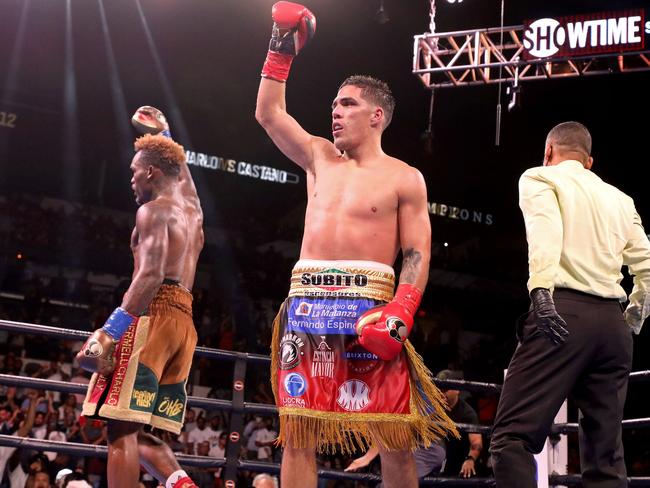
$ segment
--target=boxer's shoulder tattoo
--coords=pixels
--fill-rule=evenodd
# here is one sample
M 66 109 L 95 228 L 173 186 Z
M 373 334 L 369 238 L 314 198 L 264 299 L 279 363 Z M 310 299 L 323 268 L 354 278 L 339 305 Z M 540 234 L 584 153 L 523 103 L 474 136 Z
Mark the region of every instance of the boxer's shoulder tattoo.
M 400 278 L 400 282 L 414 283 L 417 278 L 420 271 L 420 266 L 422 259 L 422 253 L 412 248 L 408 248 L 403 251 L 403 255 L 402 270 Z

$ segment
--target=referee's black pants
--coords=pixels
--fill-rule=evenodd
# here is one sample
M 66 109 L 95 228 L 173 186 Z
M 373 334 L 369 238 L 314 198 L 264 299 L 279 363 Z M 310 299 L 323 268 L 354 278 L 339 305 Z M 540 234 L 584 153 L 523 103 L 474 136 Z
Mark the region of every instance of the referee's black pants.
M 533 324 L 534 313 L 530 312 L 518 327 L 519 344 L 510 362 L 498 406 L 490 447 L 497 488 L 521 488 L 536 487 L 536 470 L 533 454 L 542 450 L 555 416 L 564 400 L 569 396 L 580 410 L 579 432 L 580 454 L 583 487 L 615 488 L 627 486 L 622 440 L 621 424 L 629 374 L 632 362 L 632 332 L 624 320 L 620 305 L 617 300 L 605 299 L 565 289 L 555 289 L 554 296 L 557 311 L 567 322 L 569 333 L 565 344 L 556 346 Z

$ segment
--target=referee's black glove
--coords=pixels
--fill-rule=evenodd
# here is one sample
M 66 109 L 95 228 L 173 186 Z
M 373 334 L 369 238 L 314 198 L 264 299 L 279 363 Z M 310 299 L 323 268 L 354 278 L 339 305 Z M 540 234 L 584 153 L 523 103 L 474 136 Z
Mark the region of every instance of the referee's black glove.
M 531 291 L 530 295 L 535 315 L 535 325 L 556 345 L 564 343 L 569 334 L 566 323 L 562 317 L 556 311 L 553 299 L 549 290 L 544 288 L 536 288 Z

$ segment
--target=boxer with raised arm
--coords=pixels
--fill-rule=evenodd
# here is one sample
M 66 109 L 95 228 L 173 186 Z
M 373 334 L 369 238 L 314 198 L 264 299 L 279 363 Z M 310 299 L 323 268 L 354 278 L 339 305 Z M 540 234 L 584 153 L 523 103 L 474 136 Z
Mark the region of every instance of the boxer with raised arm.
M 192 296 L 190 291 L 193 286 L 198 258 L 203 245 L 203 216 L 198 196 L 187 165 L 183 148 L 170 139 L 163 114 L 151 107 L 141 107 L 133 117 L 134 125 L 142 132 L 149 132 L 135 141 L 136 153 L 130 167 L 132 174 L 131 185 L 139 207 L 131 240 L 134 262 L 133 280 L 120 305 L 108 319 L 106 324 L 89 338 L 77 356 L 81 366 L 94 372 L 83 407 L 84 416 L 106 419 L 108 423 L 108 483 L 111 488 L 137 488 L 141 464 L 168 488 L 193 488 L 197 487 L 178 464 L 170 448 L 157 438 L 142 431 L 145 424 L 179 434 L 183 423 L 187 395 L 185 388 L 197 340 L 197 335 L 192 320 Z
M 272 384 L 281 419 L 279 439 L 284 447 L 281 475 L 282 487 L 316 487 L 315 453 L 337 449 L 350 453 L 358 444 L 375 445 L 381 453 L 383 481 L 386 487 L 417 487 L 417 478 L 411 451 L 420 443 L 427 445 L 449 432 L 457 434 L 453 424 L 444 411 L 444 399 L 431 380 L 431 374 L 407 340 L 428 276 L 431 234 L 425 183 L 420 171 L 382 152 L 381 138 L 392 117 L 394 100 L 386 84 L 368 76 L 353 76 L 344 81 L 332 103 L 332 141 L 307 133 L 286 111 L 285 84 L 293 58 L 314 34 L 317 20 L 303 5 L 282 1 L 274 4 L 272 37 L 259 88 L 256 117 L 279 149 L 306 172 L 308 199 L 300 259 L 293 269 L 290 293 L 275 321 L 272 351 Z M 399 285 L 393 297 L 395 279 L 392 266 L 401 250 L 403 258 Z

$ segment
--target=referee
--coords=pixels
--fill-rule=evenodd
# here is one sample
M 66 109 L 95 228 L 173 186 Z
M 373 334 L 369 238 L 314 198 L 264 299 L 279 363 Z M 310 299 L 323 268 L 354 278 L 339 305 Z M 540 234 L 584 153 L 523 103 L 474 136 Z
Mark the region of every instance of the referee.
M 591 137 L 586 127 L 576 122 L 566 122 L 553 127 L 546 139 L 543 167 L 528 169 L 519 180 L 519 202 L 525 221 L 529 255 L 529 279 L 527 284 L 531 300 L 531 310 L 519 323 L 517 333 L 519 343 L 509 365 L 497 411 L 490 448 L 498 488 L 524 488 L 537 486 L 533 454 L 541 451 L 557 411 L 566 398 L 570 397 L 580 410 L 579 434 L 582 484 L 585 488 L 610 488 L 627 486 L 622 440 L 621 424 L 632 358 L 632 331 L 638 334 L 650 308 L 650 245 L 632 199 L 616 188 L 604 182 L 592 170 Z M 634 287 L 624 313 L 621 303 L 629 299 L 620 285 L 622 265 L 626 265 L 634 280 Z

